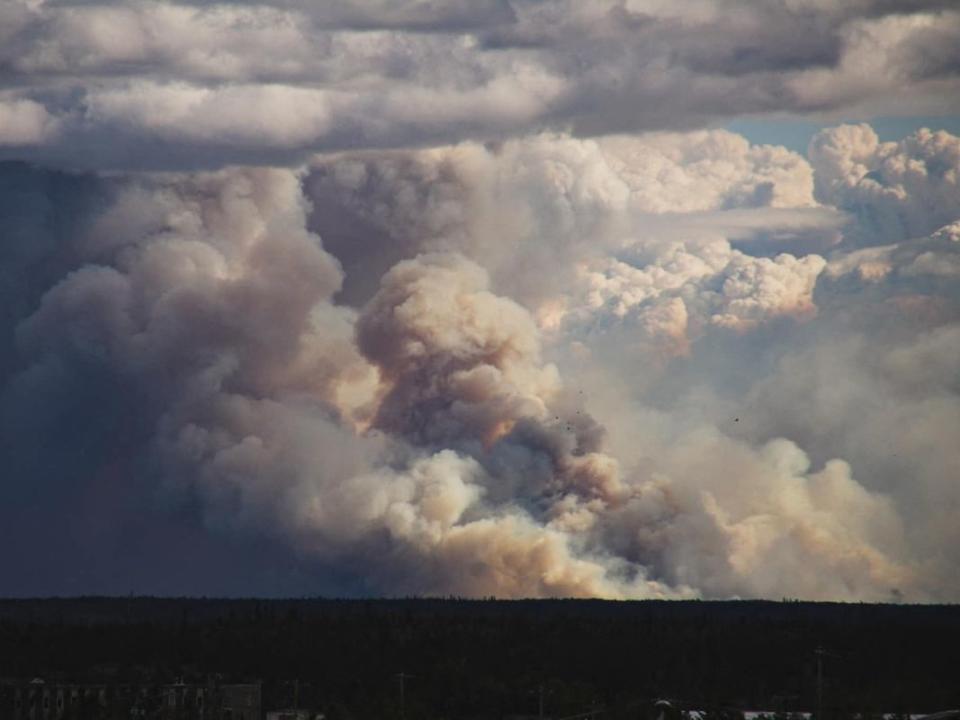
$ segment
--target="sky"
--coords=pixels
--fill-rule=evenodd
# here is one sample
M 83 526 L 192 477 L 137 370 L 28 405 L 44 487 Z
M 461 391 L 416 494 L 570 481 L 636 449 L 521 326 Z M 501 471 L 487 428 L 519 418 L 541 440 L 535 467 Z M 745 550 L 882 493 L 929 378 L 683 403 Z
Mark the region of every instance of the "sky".
M 0 561 L 0 595 L 380 596 L 746 598 L 913 602 L 960 602 L 960 19 L 960 8 L 946 0 L 289 0 L 183 1 L 7 0 L 0 5 Z

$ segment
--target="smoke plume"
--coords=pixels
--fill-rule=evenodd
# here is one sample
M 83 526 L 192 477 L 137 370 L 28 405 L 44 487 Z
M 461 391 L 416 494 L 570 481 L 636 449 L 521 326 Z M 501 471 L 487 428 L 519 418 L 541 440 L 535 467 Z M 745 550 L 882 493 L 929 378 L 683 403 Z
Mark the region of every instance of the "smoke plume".
M 952 601 L 960 597 L 960 450 L 960 138 L 926 129 L 885 142 L 869 124 L 835 124 L 815 134 L 806 155 L 718 128 L 733 117 L 956 113 L 960 14 L 943 2 L 698 3 L 685 8 L 643 0 L 380 2 L 66 3 L 18 0 L 0 7 L 0 555 L 5 593 L 416 594 L 521 597 L 801 597 L 810 599 Z

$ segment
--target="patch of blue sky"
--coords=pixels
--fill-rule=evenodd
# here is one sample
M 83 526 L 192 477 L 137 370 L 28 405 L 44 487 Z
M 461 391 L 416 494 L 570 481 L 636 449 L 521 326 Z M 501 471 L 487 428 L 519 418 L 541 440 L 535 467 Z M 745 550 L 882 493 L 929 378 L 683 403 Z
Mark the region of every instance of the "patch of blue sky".
M 774 119 L 748 118 L 735 120 L 725 125 L 725 129 L 742 135 L 754 144 L 781 145 L 805 155 L 810 140 L 819 130 L 847 122 L 853 123 L 866 122 L 872 126 L 882 141 L 898 140 L 924 127 L 934 130 L 945 130 L 955 135 L 960 135 L 960 115 L 947 115 L 945 116 L 933 116 L 877 117 L 864 120 L 860 119 L 844 121 L 823 122 L 792 119 Z

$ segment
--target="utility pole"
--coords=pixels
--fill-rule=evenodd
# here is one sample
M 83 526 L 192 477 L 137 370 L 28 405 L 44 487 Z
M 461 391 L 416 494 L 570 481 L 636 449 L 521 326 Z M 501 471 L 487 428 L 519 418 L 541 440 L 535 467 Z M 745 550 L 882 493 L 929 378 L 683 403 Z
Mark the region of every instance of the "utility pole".
M 294 709 L 298 715 L 299 707 L 299 678 L 295 678 L 294 699 Z
M 823 658 L 827 656 L 836 658 L 841 657 L 835 653 L 826 650 L 822 645 L 818 645 L 813 652 L 817 658 L 817 713 L 816 720 L 824 720 L 823 713 Z
M 405 720 L 405 680 L 415 677 L 400 671 L 396 676 L 399 680 L 400 686 L 400 712 L 401 720 Z
M 823 688 L 822 661 L 825 651 L 822 646 L 819 646 L 814 650 L 817 657 L 817 713 L 816 720 L 823 720 L 822 706 L 823 692 Z
M 544 720 L 544 687 L 542 683 L 538 686 L 539 706 L 539 710 L 538 714 L 539 720 Z

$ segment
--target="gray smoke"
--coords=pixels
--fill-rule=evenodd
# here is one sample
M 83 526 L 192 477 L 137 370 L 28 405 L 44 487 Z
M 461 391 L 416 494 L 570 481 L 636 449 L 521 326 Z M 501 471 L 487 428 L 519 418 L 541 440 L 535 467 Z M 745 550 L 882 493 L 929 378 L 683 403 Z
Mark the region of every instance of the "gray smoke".
M 4 592 L 413 593 L 483 596 L 722 597 L 948 600 L 960 598 L 960 536 L 957 529 L 960 401 L 960 138 L 926 130 L 884 143 L 868 124 L 839 125 L 816 134 L 806 156 L 709 126 L 731 117 L 816 112 L 846 116 L 957 111 L 956 9 L 944 2 L 665 3 L 653 0 L 425 2 L 91 3 L 16 0 L 0 8 L 0 506 Z M 52 529 L 24 553 L 23 540 L 38 523 Z

